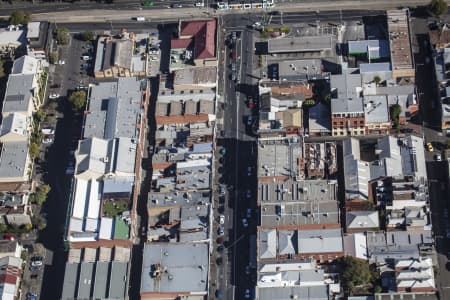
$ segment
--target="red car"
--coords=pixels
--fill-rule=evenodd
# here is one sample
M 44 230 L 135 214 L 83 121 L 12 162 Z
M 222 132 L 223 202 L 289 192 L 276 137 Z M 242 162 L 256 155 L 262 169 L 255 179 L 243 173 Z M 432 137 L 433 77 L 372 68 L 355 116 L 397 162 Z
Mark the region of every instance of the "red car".
M 248 100 L 247 106 L 248 104 L 248 108 L 253 109 L 254 107 L 254 102 L 250 100 L 249 102 Z
M 6 240 L 14 241 L 16 239 L 14 235 L 8 234 L 6 234 L 2 237 Z

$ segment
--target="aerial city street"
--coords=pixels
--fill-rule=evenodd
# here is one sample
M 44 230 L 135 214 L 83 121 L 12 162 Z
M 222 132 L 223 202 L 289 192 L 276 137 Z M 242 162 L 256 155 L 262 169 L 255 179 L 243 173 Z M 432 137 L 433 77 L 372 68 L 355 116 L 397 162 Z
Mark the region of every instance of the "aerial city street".
M 130 0 L 78 1 L 13 0 L 0 2 L 0 231 L 0 300 L 158 299 L 163 300 L 304 300 L 450 300 L 450 20 L 447 0 L 335 0 L 271 0 L 233 1 L 193 0 Z

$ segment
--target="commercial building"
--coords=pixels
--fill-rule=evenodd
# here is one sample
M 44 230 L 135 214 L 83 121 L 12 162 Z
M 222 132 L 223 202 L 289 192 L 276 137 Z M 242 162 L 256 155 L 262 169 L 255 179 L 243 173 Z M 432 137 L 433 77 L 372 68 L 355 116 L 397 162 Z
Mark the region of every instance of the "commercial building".
M 268 39 L 267 44 L 268 53 L 272 54 L 275 53 L 282 53 L 305 52 L 321 52 L 334 49 L 336 42 L 335 37 L 331 35 L 326 35 L 322 36 L 314 36 L 292 37 L 279 38 L 275 39 Z
M 128 272 L 130 257 L 130 249 L 121 247 L 108 248 L 107 247 L 95 248 L 73 249 L 71 248 L 65 270 L 62 294 L 60 299 L 64 300 L 79 299 L 125 299 L 127 294 L 128 280 Z
M 387 17 L 389 40 L 389 45 L 392 69 L 392 77 L 396 79 L 406 78 L 414 82 L 415 74 L 414 58 L 412 51 L 411 43 L 410 24 L 409 25 L 410 17 L 409 9 L 404 9 L 400 10 L 387 10 Z
M 206 20 L 196 20 L 192 21 L 184 20 L 180 20 L 178 28 L 178 38 L 174 38 L 171 40 L 170 69 L 174 70 L 187 67 L 200 67 L 217 66 L 216 43 L 216 28 L 217 24 L 215 19 L 210 19 Z
M 194 299 L 202 299 L 207 295 L 208 289 L 209 257 L 208 244 L 203 243 L 187 244 L 157 243 L 153 243 L 144 245 L 141 284 L 140 292 L 141 299 L 178 299 L 181 297 L 198 297 Z
M 135 54 L 136 44 L 141 42 L 134 33 L 129 33 L 123 31 L 120 38 L 116 38 L 109 36 L 100 36 L 97 41 L 96 54 L 94 68 L 94 76 L 98 78 L 125 77 L 140 77 L 146 75 L 146 66 L 145 62 L 146 54 L 144 53 Z M 146 38 L 144 38 L 145 43 L 146 45 Z

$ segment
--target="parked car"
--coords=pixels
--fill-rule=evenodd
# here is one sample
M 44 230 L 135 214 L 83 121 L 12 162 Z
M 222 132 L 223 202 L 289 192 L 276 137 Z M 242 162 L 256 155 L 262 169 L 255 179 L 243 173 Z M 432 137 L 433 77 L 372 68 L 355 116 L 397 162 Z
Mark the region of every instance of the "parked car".
M 16 238 L 14 235 L 10 234 L 4 234 L 3 237 L 3 239 L 8 240 L 14 241 Z
M 243 218 L 242 221 L 243 228 L 244 226 L 245 228 L 248 227 L 248 222 L 246 218 Z
M 49 95 L 49 99 L 56 99 L 60 97 L 61 96 L 57 93 L 52 93 Z
M 252 176 L 252 168 L 250 165 L 247 169 L 247 174 L 248 176 Z
M 26 294 L 26 300 L 36 300 L 38 299 L 38 295 L 35 293 L 30 292 Z
M 223 215 L 219 215 L 219 224 L 223 225 L 225 222 L 225 216 Z
M 224 234 L 224 227 L 223 226 L 219 226 L 218 231 L 217 229 L 217 233 L 219 236 L 223 236 Z
M 247 125 L 250 126 L 251 126 L 253 122 L 253 118 L 250 114 L 248 117 L 247 115 Z
M 246 289 L 245 292 L 244 298 L 245 297 L 247 299 L 251 298 L 250 297 L 250 289 Z
M 246 198 L 251 198 L 251 192 L 252 191 L 248 190 L 246 192 Z
M 252 214 L 252 209 L 251 208 L 247 208 L 246 213 L 246 218 L 249 219 L 251 218 Z
M 251 273 L 251 269 L 249 265 L 248 264 L 245 268 L 245 274 L 248 275 Z
M 218 288 L 215 292 L 215 294 L 216 298 L 221 299 L 223 296 L 223 294 L 221 290 L 219 289 Z
M 430 142 L 426 144 L 426 147 L 429 152 L 433 152 L 434 150 L 434 149 L 431 143 Z
M 441 154 L 435 154 L 434 156 L 434 160 L 437 161 L 442 161 L 442 159 Z
M 31 266 L 36 267 L 41 267 L 43 264 L 43 257 L 39 256 L 35 256 L 30 259 L 31 263 Z

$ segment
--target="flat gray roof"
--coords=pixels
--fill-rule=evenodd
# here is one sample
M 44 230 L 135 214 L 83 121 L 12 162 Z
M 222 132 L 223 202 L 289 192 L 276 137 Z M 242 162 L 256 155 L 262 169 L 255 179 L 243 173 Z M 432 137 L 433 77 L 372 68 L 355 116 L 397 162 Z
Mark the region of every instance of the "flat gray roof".
M 77 298 L 86 299 L 90 298 L 91 295 L 92 285 L 94 282 L 93 274 L 94 268 L 94 263 L 90 263 L 82 262 L 80 268 L 78 287 L 77 294 Z
M 112 261 L 111 264 L 110 282 L 109 287 L 108 297 L 114 299 L 124 299 L 126 294 L 127 277 L 127 273 L 128 263 Z
M 84 138 L 95 137 L 109 139 L 117 137 L 126 137 L 136 139 L 138 131 L 136 125 L 139 120 L 139 116 L 142 112 L 141 104 L 143 95 L 141 89 L 141 85 L 142 81 L 135 77 L 120 77 L 117 82 L 103 82 L 92 86 L 90 92 L 88 114 L 86 115 L 84 127 Z
M 337 98 L 358 98 L 361 96 L 362 86 L 361 78 L 361 74 L 355 73 L 359 70 L 355 69 L 348 69 L 344 70 L 342 74 L 331 75 L 330 84 L 332 92 L 337 89 Z
M 79 263 L 66 263 L 62 293 L 61 299 L 64 300 L 72 300 L 74 299 L 77 288 L 77 281 L 78 275 Z
M 387 101 L 387 97 L 382 95 L 378 95 L 374 96 L 364 96 L 365 118 L 366 123 L 385 123 L 389 122 L 389 114 Z
M 286 78 L 286 79 L 294 77 L 297 78 L 305 78 L 303 79 L 311 78 L 317 76 L 321 76 L 322 72 L 322 59 L 306 59 L 304 60 L 292 60 L 280 61 L 278 64 L 278 70 L 280 79 Z
M 390 56 L 389 46 L 389 42 L 386 40 L 361 40 L 359 41 L 349 41 L 348 43 L 349 51 L 348 49 L 350 55 L 367 54 L 372 59 L 385 58 Z
M 304 36 L 302 37 L 292 37 L 272 39 L 268 40 L 268 52 L 271 53 L 301 52 L 317 52 L 325 50 L 330 50 L 333 46 L 334 36 Z
M 331 99 L 331 111 L 333 114 L 338 113 L 363 113 L 364 111 L 363 103 L 363 99 L 361 98 L 350 99 L 346 98 L 341 98 L 337 99 Z
M 153 243 L 144 245 L 141 285 L 141 293 L 153 292 L 155 293 L 186 292 L 207 293 L 207 288 L 209 264 L 209 256 L 208 245 L 203 243 L 190 244 L 172 243 Z M 154 271 L 159 267 L 161 271 L 158 276 Z
M 258 167 L 257 171 L 258 177 L 286 176 L 290 177 L 297 176 L 302 172 L 297 164 L 298 159 L 302 157 L 302 146 L 298 141 L 293 143 L 288 139 L 273 139 L 269 140 L 258 140 Z
M 34 74 L 11 74 L 8 79 L 5 95 L 2 112 L 4 113 L 11 112 L 28 112 L 29 103 L 33 94 L 33 82 Z
M 0 159 L 0 177 L 21 177 L 25 176 L 27 171 L 28 155 L 28 142 L 8 142 L 2 144 L 1 148 Z
M 298 252 L 301 254 L 339 252 L 343 252 L 343 245 L 342 232 L 340 228 L 336 229 L 331 229 L 309 230 L 298 230 Z
M 278 287 L 257 287 L 257 299 L 262 300 L 283 300 L 298 299 L 321 300 L 329 300 L 328 291 L 328 285 L 322 285 L 320 286 L 316 286 L 302 287 L 298 286 Z
M 102 299 L 106 297 L 107 297 L 107 290 L 108 286 L 107 284 L 108 280 L 109 268 L 109 262 L 97 262 L 96 265 L 95 279 L 93 293 L 92 297 L 95 299 Z

